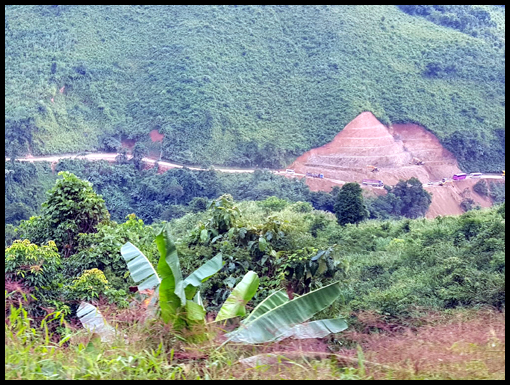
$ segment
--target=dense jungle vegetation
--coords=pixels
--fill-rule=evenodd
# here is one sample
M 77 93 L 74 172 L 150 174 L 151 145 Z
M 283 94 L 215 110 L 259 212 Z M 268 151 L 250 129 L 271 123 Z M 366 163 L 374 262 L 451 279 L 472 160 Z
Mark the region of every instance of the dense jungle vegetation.
M 464 171 L 498 171 L 504 167 L 505 113 L 504 6 L 488 5 L 313 5 L 309 6 L 275 5 L 174 6 L 140 5 L 111 6 L 97 5 L 5 5 L 5 148 L 10 157 L 30 153 L 34 155 L 92 150 L 113 150 L 124 138 L 150 143 L 148 133 L 154 129 L 165 135 L 163 142 L 150 148 L 167 159 L 188 164 L 281 167 L 307 150 L 327 143 L 350 121 L 363 111 L 371 111 L 384 123 L 417 122 L 433 132 L 456 157 Z
M 235 378 L 231 360 L 246 356 L 247 350 L 232 347 L 221 350 L 196 321 L 185 334 L 154 323 L 147 324 L 139 321 L 143 293 L 131 293 L 133 282 L 120 249 L 128 242 L 134 244 L 155 267 L 162 250 L 156 236 L 164 226 L 174 240 L 183 275 L 188 275 L 207 261 L 222 256 L 225 265 L 200 286 L 201 300 L 208 313 L 215 313 L 247 272 L 255 272 L 261 280 L 258 289 L 250 302 L 250 310 L 278 289 L 298 298 L 337 282 L 341 295 L 328 307 L 318 313 L 313 319 L 344 318 L 351 328 L 377 328 L 382 323 L 362 321 L 361 312 L 367 312 L 394 325 L 412 325 L 428 312 L 468 311 L 488 307 L 505 311 L 505 204 L 482 210 L 473 210 L 456 217 L 438 217 L 434 219 L 366 220 L 356 224 L 340 225 L 341 221 L 331 213 L 313 209 L 310 203 L 289 201 L 272 197 L 262 201 L 237 201 L 227 194 L 210 200 L 204 209 L 170 221 L 147 225 L 133 213 L 122 221 L 113 221 L 102 197 L 94 191 L 91 184 L 68 172 L 60 172 L 60 177 L 48 192 L 39 215 L 22 221 L 15 233 L 18 239 L 5 249 L 6 307 L 6 375 L 10 378 L 119 378 L 121 373 L 138 378 L 185 378 L 193 365 L 207 360 L 191 372 L 198 378 L 213 375 L 217 378 Z M 81 300 L 126 311 L 131 315 L 117 326 L 127 333 L 133 333 L 136 324 L 150 329 L 136 329 L 145 336 L 128 342 L 133 334 L 126 335 L 117 354 L 94 337 L 87 343 L 72 326 Z M 357 370 L 328 361 L 298 366 L 306 378 L 366 378 L 362 354 L 358 349 Z M 339 333 L 331 337 L 328 343 L 333 349 L 352 344 Z M 179 344 L 197 349 L 192 357 L 175 353 Z M 482 366 L 472 378 L 494 378 L 480 362 Z M 75 352 L 68 362 L 63 361 L 62 350 L 68 348 Z M 413 375 L 407 370 L 404 378 L 423 378 L 415 367 Z M 399 373 L 382 368 L 389 378 L 398 378 Z M 258 370 L 241 372 L 257 376 L 262 374 Z M 491 347 L 500 346 L 500 340 L 494 337 Z M 37 355 L 38 360 L 29 359 L 28 352 Z M 82 341 L 69 345 L 70 337 Z M 434 374 L 426 373 L 424 378 L 433 378 Z M 137 344 L 144 347 L 135 354 Z M 449 379 L 452 373 L 439 375 Z M 130 359 L 124 352 L 133 351 Z
M 128 161 L 120 156 L 116 164 L 110 164 L 105 161 L 90 161 L 78 159 L 65 159 L 56 164 L 54 173 L 48 163 L 8 162 L 5 167 L 5 208 L 6 244 L 13 240 L 13 226 L 18 225 L 21 220 L 26 220 L 40 212 L 40 206 L 45 199 L 44 191 L 49 189 L 58 177 L 56 173 L 60 171 L 69 171 L 81 178 L 91 182 L 95 191 L 103 196 L 112 219 L 119 222 L 124 220 L 128 214 L 135 213 L 147 224 L 163 220 L 166 221 L 184 216 L 187 212 L 199 212 L 206 209 L 207 201 L 226 193 L 230 194 L 237 200 L 263 201 L 269 199 L 265 204 L 269 209 L 293 202 L 308 202 L 316 209 L 336 213 L 335 204 L 339 190 L 338 186 L 329 193 L 310 191 L 304 181 L 294 178 L 290 179 L 270 173 L 266 170 L 257 170 L 253 173 L 237 174 L 225 173 L 213 170 L 200 171 L 176 168 L 157 175 L 157 168 L 143 170 L 143 165 L 134 158 Z M 376 198 L 367 196 L 363 203 L 368 206 L 368 216 L 373 219 L 398 219 L 403 217 L 414 218 L 424 216 L 432 200 L 418 180 L 412 179 L 408 181 L 401 181 L 395 187 L 387 186 L 388 194 Z M 498 196 L 504 200 L 504 191 Z M 485 195 L 491 194 L 487 186 Z

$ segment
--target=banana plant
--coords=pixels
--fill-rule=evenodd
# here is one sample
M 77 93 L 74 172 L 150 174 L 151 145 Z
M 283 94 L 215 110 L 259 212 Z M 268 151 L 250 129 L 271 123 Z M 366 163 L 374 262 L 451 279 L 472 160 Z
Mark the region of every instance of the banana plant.
M 290 300 L 284 291 L 278 291 L 269 296 L 257 306 L 245 320 L 241 322 L 241 326 L 233 332 L 227 334 L 228 341 L 253 344 L 276 341 L 289 337 L 298 339 L 309 338 L 321 338 L 331 333 L 337 333 L 346 329 L 347 325 L 344 319 L 328 319 L 306 322 L 315 314 L 333 303 L 340 296 L 340 283 L 336 282 Z
M 250 270 L 235 287 L 232 291 L 227 299 L 222 306 L 214 322 L 224 320 L 238 316 L 242 316 L 246 315 L 246 305 L 248 301 L 250 301 L 257 291 L 260 281 L 257 274 Z
M 156 270 L 141 251 L 132 244 L 128 242 L 121 247 L 121 254 L 126 261 L 133 280 L 138 284 L 139 291 L 152 289 L 156 291 L 154 298 L 158 299 L 162 317 L 164 322 L 171 322 L 176 329 L 180 329 L 190 323 L 205 320 L 205 311 L 198 290 L 199 286 L 222 268 L 223 264 L 221 252 L 184 279 L 181 272 L 178 254 L 174 243 L 171 238 L 168 227 L 164 226 L 156 236 L 155 240 L 160 254 L 160 258 Z

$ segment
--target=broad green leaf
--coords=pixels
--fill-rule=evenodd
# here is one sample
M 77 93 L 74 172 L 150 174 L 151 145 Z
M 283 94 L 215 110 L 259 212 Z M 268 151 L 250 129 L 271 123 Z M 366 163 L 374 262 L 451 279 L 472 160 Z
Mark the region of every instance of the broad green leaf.
M 284 303 L 289 301 L 288 296 L 284 290 L 273 293 L 264 299 L 249 315 L 246 319 L 241 322 L 242 324 L 246 324 L 259 317 L 270 310 L 276 308 Z
M 77 315 L 84 328 L 93 333 L 97 333 L 101 337 L 101 341 L 106 342 L 112 341 L 115 334 L 115 329 L 109 325 L 96 307 L 90 304 L 82 301 L 77 311 Z
M 148 289 L 152 289 L 159 285 L 162 282 L 153 266 L 145 256 L 139 249 L 129 242 L 126 242 L 121 248 L 121 256 L 125 259 L 132 278 L 137 285 L 138 283 L 138 290 L 141 291 Z
M 177 251 L 175 245 L 171 238 L 168 227 L 165 225 L 157 235 L 155 240 L 160 254 L 160 258 L 158 262 L 157 270 L 162 282 L 167 278 L 171 278 L 165 286 L 163 290 L 167 290 L 171 287 L 173 287 L 174 292 L 182 280 L 182 276 Z M 177 297 L 181 299 L 181 305 L 184 306 L 186 302 L 184 290 L 182 288 L 182 292 L 176 293 Z M 171 299 L 170 293 L 165 294 L 165 298 Z M 160 289 L 160 295 L 162 294 Z
M 193 321 L 204 321 L 206 312 L 203 306 L 193 301 L 189 300 L 186 303 L 186 316 L 188 320 Z
M 191 300 L 195 295 L 198 289 L 197 287 L 191 285 L 187 285 L 185 289 L 184 290 L 186 300 Z M 182 284 L 185 281 L 181 281 Z
M 193 299 L 194 302 L 202 306 L 203 306 L 203 302 L 201 297 L 200 295 L 200 291 L 198 291 Z
M 268 311 L 257 317 L 253 317 L 248 322 L 243 323 L 236 331 L 226 334 L 230 341 L 248 343 L 260 343 L 272 341 L 289 334 L 289 330 L 294 326 L 303 322 L 311 318 L 314 314 L 332 304 L 338 297 L 341 291 L 339 283 L 336 282 L 284 303 Z
M 161 315 L 165 323 L 172 321 L 175 327 L 177 320 L 177 314 L 182 303 L 180 298 L 175 293 L 175 283 L 173 275 L 170 275 L 163 279 L 159 288 L 159 302 L 161 310 Z
M 215 321 L 219 321 L 239 316 L 244 316 L 246 313 L 245 305 L 250 301 L 257 291 L 259 284 L 259 279 L 257 274 L 250 270 L 235 287 L 221 308 L 215 320 Z
M 296 325 L 290 329 L 288 334 L 285 337 L 289 336 L 295 339 L 318 338 L 322 338 L 332 333 L 338 333 L 346 329 L 347 329 L 348 325 L 344 319 L 327 319 L 323 320 L 319 320 L 310 322 L 307 322 Z
M 267 243 L 265 238 L 261 237 L 259 239 L 259 250 L 261 251 L 265 251 L 267 247 Z
M 204 282 L 217 272 L 223 267 L 222 254 L 218 253 L 216 256 L 204 264 L 192 273 L 185 279 L 176 285 L 176 289 L 175 293 L 180 297 L 184 305 L 187 299 L 191 299 L 195 294 L 196 290 L 191 289 L 187 289 L 188 285 L 191 285 L 196 288 L 200 286 Z
M 158 263 L 158 273 L 161 279 L 163 279 L 170 275 L 175 277 L 176 282 L 180 282 L 182 280 L 182 276 L 177 251 L 174 242 L 173 242 L 167 226 L 164 226 L 156 236 L 155 240 L 161 257 Z
M 205 243 L 207 241 L 208 237 L 208 232 L 205 228 L 204 230 L 201 230 L 200 237 L 201 242 Z

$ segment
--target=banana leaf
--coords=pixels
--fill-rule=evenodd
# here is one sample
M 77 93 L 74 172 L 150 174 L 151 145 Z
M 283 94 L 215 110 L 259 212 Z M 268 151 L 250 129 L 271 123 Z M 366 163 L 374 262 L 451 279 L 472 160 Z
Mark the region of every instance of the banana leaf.
M 158 286 L 161 282 L 161 280 L 153 266 L 145 256 L 139 249 L 129 242 L 126 242 L 121 248 L 121 255 L 126 260 L 128 268 L 134 281 L 138 284 L 138 291 L 142 291 L 148 289 L 152 289 Z
M 161 279 L 162 280 L 169 276 L 174 276 L 176 286 L 182 279 L 182 273 L 180 267 L 179 259 L 175 245 L 172 239 L 167 226 L 164 226 L 156 236 L 155 240 L 161 257 L 160 257 L 157 268 L 158 273 Z
M 281 339 L 291 337 L 295 339 L 322 338 L 332 333 L 338 333 L 346 329 L 347 329 L 348 325 L 344 319 L 326 319 L 302 323 L 294 326 L 286 333 L 277 339 Z
M 284 290 L 273 293 L 267 297 L 250 313 L 248 317 L 241 322 L 242 324 L 246 324 L 250 322 L 254 319 L 259 317 L 270 310 L 284 303 L 289 301 L 288 295 Z
M 174 243 L 171 238 L 168 227 L 164 226 L 157 235 L 155 240 L 160 254 L 160 258 L 158 263 L 157 270 L 161 279 L 161 284 L 159 290 L 161 315 L 165 323 L 171 322 L 177 328 L 184 326 L 181 317 L 177 314 L 179 311 L 179 307 L 187 305 L 184 290 L 176 294 L 176 288 L 182 280 L 182 273 L 180 267 L 177 251 Z
M 217 272 L 223 267 L 224 263 L 222 260 L 222 254 L 218 253 L 215 257 L 211 259 L 196 270 L 178 284 L 176 286 L 175 294 L 180 297 L 184 304 L 195 295 L 198 287 L 204 282 Z M 182 297 L 182 293 L 184 293 L 184 298 Z
M 77 311 L 77 315 L 80 321 L 86 330 L 92 333 L 97 333 L 100 337 L 102 342 L 108 342 L 112 341 L 115 335 L 115 329 L 107 323 L 103 316 L 96 307 L 90 304 L 82 301 Z
M 258 288 L 260 282 L 257 274 L 250 270 L 235 287 L 221 308 L 215 320 L 215 321 L 219 321 L 239 316 L 244 316 L 246 313 L 245 305 L 250 301 L 255 294 Z
M 204 321 L 206 312 L 203 306 L 191 300 L 187 300 L 186 305 L 186 316 L 187 320 L 194 321 Z
M 336 282 L 279 305 L 271 309 L 256 317 L 252 317 L 249 321 L 244 323 L 236 330 L 226 335 L 229 341 L 247 343 L 253 344 L 273 341 L 282 336 L 291 335 L 291 328 L 309 319 L 315 314 L 333 303 L 339 296 L 341 292 L 339 283 Z

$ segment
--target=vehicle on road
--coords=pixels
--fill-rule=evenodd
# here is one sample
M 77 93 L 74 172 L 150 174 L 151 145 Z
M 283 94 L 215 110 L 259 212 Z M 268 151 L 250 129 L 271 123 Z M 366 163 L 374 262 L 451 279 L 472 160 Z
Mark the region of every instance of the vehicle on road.
M 295 174 L 295 171 L 291 169 L 286 169 L 286 173 L 291 174 Z
M 468 175 L 472 178 L 482 178 L 480 177 L 484 174 L 477 172 L 479 173 L 471 173 Z
M 454 174 L 453 176 L 453 180 L 462 180 L 466 179 L 467 175 L 466 173 L 457 173 L 459 174 Z
M 383 187 L 384 185 L 384 183 L 380 180 L 363 179 L 362 182 L 362 184 L 367 185 L 378 187 Z

